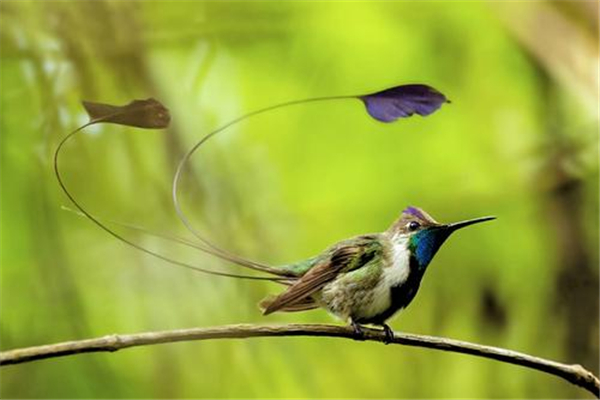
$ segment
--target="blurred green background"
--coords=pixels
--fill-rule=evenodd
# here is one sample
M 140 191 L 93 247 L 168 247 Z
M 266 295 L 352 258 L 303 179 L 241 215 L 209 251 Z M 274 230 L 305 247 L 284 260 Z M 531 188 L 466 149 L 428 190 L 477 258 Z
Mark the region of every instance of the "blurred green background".
M 384 124 L 371 120 L 357 101 L 324 102 L 286 108 L 251 119 L 219 135 L 198 152 L 183 184 L 184 208 L 196 226 L 224 247 L 253 259 L 278 264 L 312 256 L 335 241 L 357 234 L 385 230 L 406 205 L 421 206 L 442 222 L 493 214 L 497 221 L 460 232 L 445 245 L 431 265 L 414 303 L 390 322 L 397 331 L 445 336 L 513 349 L 564 362 L 580 363 L 598 374 L 598 220 L 598 2 L 109 2 L 39 2 L 1 1 L 1 63 L 1 349 L 7 349 L 110 334 L 239 323 L 333 322 L 324 310 L 262 317 L 255 303 L 280 289 L 279 285 L 206 276 L 166 264 L 127 247 L 82 218 L 60 208 L 69 204 L 53 177 L 51 157 L 60 138 L 87 120 L 79 100 L 124 104 L 135 98 L 156 97 L 169 107 L 174 121 L 167 131 L 145 131 L 111 125 L 93 127 L 67 145 L 62 163 L 66 183 L 89 210 L 97 215 L 189 237 L 176 217 L 170 199 L 170 182 L 180 156 L 204 134 L 246 112 L 285 101 L 308 97 L 365 93 L 404 83 L 421 82 L 435 86 L 453 101 L 434 115 Z M 437 351 L 323 338 L 274 338 L 196 342 L 144 347 L 115 353 L 82 355 L 1 368 L 2 398 L 123 398 L 284 397 L 421 398 L 425 397 L 590 398 L 587 393 L 555 377 L 507 364 Z M 177 245 L 131 231 L 122 231 L 127 237 L 161 253 L 205 267 L 239 272 L 235 267 Z

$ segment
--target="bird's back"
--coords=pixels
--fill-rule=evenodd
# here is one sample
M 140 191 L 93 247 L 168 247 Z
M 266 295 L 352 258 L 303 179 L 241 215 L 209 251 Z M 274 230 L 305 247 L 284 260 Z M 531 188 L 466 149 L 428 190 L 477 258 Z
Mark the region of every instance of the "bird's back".
M 283 265 L 280 267 L 283 271 L 287 272 L 296 277 L 301 277 L 316 265 L 329 261 L 333 254 L 345 247 L 364 246 L 369 243 L 383 240 L 383 235 L 380 233 L 373 233 L 371 234 L 365 234 L 356 236 L 342 240 L 334 244 L 327 248 L 321 253 L 315 256 L 302 260 L 288 264 Z

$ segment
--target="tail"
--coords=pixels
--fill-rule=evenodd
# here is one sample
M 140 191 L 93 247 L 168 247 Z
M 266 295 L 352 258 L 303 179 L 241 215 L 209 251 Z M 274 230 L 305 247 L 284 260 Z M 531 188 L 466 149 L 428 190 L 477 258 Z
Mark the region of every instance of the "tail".
M 297 312 L 311 310 L 319 307 L 315 300 L 309 297 L 302 299 L 296 303 L 290 304 L 276 310 L 271 310 L 272 303 L 276 300 L 278 296 L 270 295 L 259 302 L 259 307 L 263 315 L 265 316 L 277 311 L 286 312 Z
M 100 123 L 111 123 L 148 129 L 166 128 L 170 120 L 169 112 L 161 103 L 153 99 L 146 100 L 136 100 L 125 106 L 121 107 L 98 103 L 84 102 L 84 106 L 90 117 L 90 121 L 74 130 L 61 139 L 54 153 L 53 162 L 55 176 L 61 189 L 71 202 L 77 209 L 78 214 L 82 215 L 106 232 L 120 241 L 142 252 L 175 265 L 207 274 L 230 277 L 247 279 L 277 281 L 289 285 L 293 275 L 287 271 L 245 259 L 220 248 L 206 240 L 200 239 L 204 245 L 197 245 L 183 239 L 170 237 L 166 235 L 154 234 L 169 240 L 173 240 L 181 244 L 190 245 L 204 252 L 253 270 L 270 274 L 276 277 L 249 276 L 216 271 L 199 267 L 170 258 L 140 245 L 114 231 L 84 208 L 69 190 L 64 182 L 60 171 L 59 162 L 61 151 L 65 144 L 88 126 Z M 151 233 L 143 228 L 135 227 L 139 231 Z M 119 224 L 126 227 L 128 224 Z
M 297 276 L 291 271 L 285 268 L 279 268 L 252 261 L 226 251 L 221 249 L 208 248 L 199 244 L 183 238 L 158 232 L 152 231 L 141 226 L 113 220 L 108 220 L 92 215 L 97 220 L 112 224 L 128 229 L 144 233 L 145 234 L 157 237 L 202 251 L 203 252 L 214 256 L 222 260 L 257 271 L 271 274 L 282 278 L 265 278 L 263 279 L 274 280 L 289 284 L 286 278 L 292 279 Z M 63 210 L 71 212 L 82 217 L 87 217 L 84 213 L 62 205 Z
M 82 101 L 82 104 L 86 110 L 91 120 L 95 120 L 103 117 L 107 115 L 111 115 L 117 113 L 122 107 L 115 106 L 107 104 L 91 102 L 87 101 Z

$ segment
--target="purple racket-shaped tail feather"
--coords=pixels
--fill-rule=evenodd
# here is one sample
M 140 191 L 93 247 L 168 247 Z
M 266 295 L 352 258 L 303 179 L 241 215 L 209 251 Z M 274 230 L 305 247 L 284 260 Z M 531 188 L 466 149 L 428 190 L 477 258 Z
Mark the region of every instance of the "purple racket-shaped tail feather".
M 434 112 L 441 107 L 442 104 L 451 102 L 444 95 L 435 89 L 429 86 L 421 84 L 408 84 L 357 97 L 363 101 L 369 114 L 374 118 L 382 122 L 390 123 L 400 118 L 410 117 L 415 114 L 426 116 Z

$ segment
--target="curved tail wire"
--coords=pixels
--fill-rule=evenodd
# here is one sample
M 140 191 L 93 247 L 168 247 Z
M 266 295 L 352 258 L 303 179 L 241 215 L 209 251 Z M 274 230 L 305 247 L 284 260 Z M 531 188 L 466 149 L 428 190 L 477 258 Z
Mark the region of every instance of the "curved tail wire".
M 181 207 L 178 196 L 179 183 L 185 166 L 191 157 L 206 141 L 228 128 L 238 123 L 251 117 L 277 109 L 289 106 L 312 102 L 342 99 L 349 99 L 356 98 L 356 96 L 329 96 L 290 101 L 278 104 L 253 111 L 236 118 L 217 129 L 207 134 L 202 138 L 183 156 L 178 165 L 173 179 L 172 190 L 172 196 L 174 207 L 179 218 L 186 227 L 194 236 L 220 256 L 225 257 L 230 261 L 238 263 L 250 268 L 265 272 L 273 273 L 277 274 L 271 266 L 250 260 L 234 254 L 220 247 L 212 242 L 195 229 L 185 215 Z
M 255 269 L 264 272 L 268 272 L 277 275 L 281 275 L 281 277 L 272 277 L 252 276 L 228 273 L 210 270 L 172 259 L 154 251 L 147 249 L 115 232 L 87 211 L 75 198 L 70 192 L 64 182 L 60 173 L 59 162 L 60 152 L 65 144 L 78 133 L 89 126 L 109 119 L 113 115 L 107 115 L 105 117 L 94 119 L 71 132 L 61 140 L 55 151 L 53 162 L 55 175 L 62 190 L 76 208 L 86 217 L 103 230 L 120 241 L 134 248 L 147 254 L 172 264 L 207 274 L 236 278 L 257 280 L 280 281 L 285 280 L 285 273 L 274 267 L 268 267 L 263 269 L 257 268 L 253 265 L 245 265 L 242 260 L 235 257 L 229 257 L 219 251 L 207 249 L 200 246 L 196 247 L 208 253 L 243 266 Z

